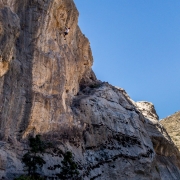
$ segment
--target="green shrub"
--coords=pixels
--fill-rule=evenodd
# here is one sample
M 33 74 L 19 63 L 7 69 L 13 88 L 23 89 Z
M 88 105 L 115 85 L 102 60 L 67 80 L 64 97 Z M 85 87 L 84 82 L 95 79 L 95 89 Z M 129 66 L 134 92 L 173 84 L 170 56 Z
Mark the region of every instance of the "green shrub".
M 99 88 L 100 86 L 100 84 L 92 84 L 88 86 L 91 88 Z
M 17 180 L 44 180 L 44 178 L 36 176 L 37 177 L 28 176 L 22 175 L 19 177 L 14 179 Z
M 13 179 L 16 180 L 32 180 L 31 177 L 26 176 L 22 175 L 20 177 Z
M 158 166 L 155 166 L 157 172 L 159 173 L 159 170 Z

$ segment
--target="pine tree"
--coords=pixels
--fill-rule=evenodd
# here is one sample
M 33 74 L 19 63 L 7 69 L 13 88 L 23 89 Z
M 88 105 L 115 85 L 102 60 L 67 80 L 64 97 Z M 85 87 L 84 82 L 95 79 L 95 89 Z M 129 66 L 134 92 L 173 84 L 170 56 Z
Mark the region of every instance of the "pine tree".
M 46 163 L 43 159 L 39 154 L 44 152 L 45 151 L 45 147 L 46 147 L 44 142 L 40 140 L 40 135 L 36 135 L 35 139 L 34 137 L 30 137 L 29 140 L 29 145 L 31 149 L 23 156 L 22 161 L 25 165 L 25 170 L 28 171 L 28 175 L 34 177 L 36 176 L 36 172 L 38 168 L 42 168 L 42 166 Z
M 57 176 L 61 179 L 77 179 L 79 174 L 78 167 L 78 166 L 74 160 L 74 159 L 71 152 L 69 151 L 68 151 L 64 154 L 64 158 L 62 162 L 61 160 L 62 165 L 60 174 L 57 174 Z

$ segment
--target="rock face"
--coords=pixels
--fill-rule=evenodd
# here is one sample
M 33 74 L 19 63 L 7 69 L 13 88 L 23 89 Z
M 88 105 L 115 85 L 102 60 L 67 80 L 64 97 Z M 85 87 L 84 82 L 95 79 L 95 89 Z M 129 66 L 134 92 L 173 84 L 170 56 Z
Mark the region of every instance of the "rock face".
M 10 180 L 24 173 L 21 161 L 22 155 L 28 150 L 27 139 L 29 135 L 41 134 L 44 140 L 52 142 L 53 146 L 45 153 L 43 157 L 46 162 L 42 169 L 39 173 L 50 179 L 57 178 L 56 174 L 60 171 L 61 162 L 64 152 L 68 151 L 72 151 L 79 168 L 81 179 L 107 179 L 152 180 L 180 179 L 180 155 L 164 128 L 158 122 L 158 117 L 152 104 L 145 102 L 134 102 L 123 89 L 117 88 L 97 80 L 91 68 L 93 59 L 88 39 L 82 34 L 78 26 L 78 12 L 72 0 L 26 0 L 22 1 L 14 0 L 10 0 L 6 1 L 0 0 L 0 75 L 0 177 Z M 70 32 L 64 41 L 63 33 L 65 26 L 70 27 Z
M 165 128 L 172 139 L 174 143 L 178 148 L 180 151 L 180 111 L 177 112 L 173 114 L 174 115 L 169 116 L 164 119 L 163 118 L 160 122 Z
M 139 110 L 141 111 L 145 118 L 146 123 L 145 124 L 146 129 L 150 137 L 153 144 L 154 149 L 156 153 L 156 161 L 158 165 L 157 167 L 158 167 L 160 173 L 161 179 L 178 179 L 179 175 L 174 176 L 176 173 L 172 162 L 177 158 L 176 160 L 178 168 L 179 166 L 180 168 L 180 159 L 179 152 L 177 148 L 171 139 L 166 130 L 158 121 L 158 115 L 157 115 L 155 110 L 153 104 L 148 102 L 137 102 L 136 105 L 137 105 Z M 172 173 L 171 174 L 170 176 L 166 174 L 168 171 Z
M 10 137 L 19 138 L 24 137 L 31 132 L 36 133 L 45 133 L 53 130 L 53 128 L 63 124 L 70 124 L 72 118 L 71 111 L 69 107 L 73 96 L 79 91 L 79 85 L 81 81 L 91 81 L 95 78 L 91 70 L 92 62 L 93 61 L 91 52 L 89 42 L 81 32 L 77 24 L 78 16 L 78 12 L 73 2 L 69 0 L 64 1 L 56 0 L 49 0 L 45 1 L 41 0 L 28 0 L 21 2 L 13 0 L 8 3 L 1 8 L 1 50 L 2 53 L 0 65 L 1 69 L 1 78 L 0 82 L 1 90 L 1 125 L 0 132 L 2 139 L 6 140 Z M 66 41 L 63 39 L 63 32 L 65 26 L 72 27 Z

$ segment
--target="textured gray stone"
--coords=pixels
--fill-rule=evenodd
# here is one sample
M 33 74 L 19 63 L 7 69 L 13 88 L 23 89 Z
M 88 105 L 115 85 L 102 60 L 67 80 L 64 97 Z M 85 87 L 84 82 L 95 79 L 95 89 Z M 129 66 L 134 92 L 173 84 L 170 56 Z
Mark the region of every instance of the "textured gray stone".
M 43 140 L 53 144 L 42 157 L 47 162 L 39 173 L 53 179 L 60 170 L 61 162 L 63 158 L 63 153 L 67 151 L 72 151 L 76 161 L 79 166 L 82 179 L 145 180 L 155 180 L 180 179 L 179 161 L 180 157 L 179 152 L 171 140 L 164 128 L 158 122 L 158 117 L 152 104 L 147 102 L 134 102 L 123 89 L 115 87 L 97 80 L 91 68 L 93 63 L 93 59 L 88 39 L 82 33 L 78 26 L 78 12 L 72 0 L 25 0 L 23 1 L 15 0 L 0 1 L 0 120 L 0 178 L 5 178 L 10 180 L 24 173 L 21 159 L 28 149 L 28 139 L 29 135 L 41 134 Z M 64 41 L 63 33 L 65 26 L 71 27 L 70 32 Z

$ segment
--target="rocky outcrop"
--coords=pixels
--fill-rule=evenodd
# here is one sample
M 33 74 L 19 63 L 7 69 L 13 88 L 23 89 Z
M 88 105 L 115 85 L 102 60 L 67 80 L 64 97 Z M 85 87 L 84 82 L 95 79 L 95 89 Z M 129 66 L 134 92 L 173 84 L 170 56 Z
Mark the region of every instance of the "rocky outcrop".
M 149 135 L 153 141 L 154 138 L 159 138 L 163 139 L 158 143 L 162 143 L 163 140 L 168 141 L 168 145 L 170 142 L 170 146 L 173 145 L 174 145 L 171 139 L 171 138 L 164 127 L 159 123 L 159 118 L 157 114 L 153 104 L 149 102 L 141 101 L 142 102 L 137 102 L 135 103 L 137 107 L 144 116 L 145 118 L 145 125 Z M 160 146 L 161 148 L 164 146 Z M 166 141 L 165 143 L 167 143 Z M 164 147 L 166 147 L 165 145 Z
M 160 173 L 162 179 L 178 179 L 178 176 L 173 176 L 177 173 L 173 170 L 174 168 L 172 164 L 172 163 L 176 158 L 176 166 L 180 167 L 180 155 L 178 150 L 171 138 L 164 127 L 159 123 L 158 119 L 158 115 L 157 115 L 153 104 L 148 102 L 137 102 L 136 105 L 137 105 L 139 110 L 141 111 L 145 118 L 146 123 L 145 124 L 146 129 L 150 137 L 153 144 L 154 149 L 156 153 L 156 157 L 155 157 L 157 164 L 158 169 Z M 168 172 L 170 170 L 171 174 L 170 176 L 166 175 L 165 171 L 166 172 Z
M 82 33 L 78 26 L 78 12 L 72 0 L 26 0 L 21 2 L 17 0 L 9 0 L 7 1 L 0 1 L 0 17 L 1 27 L 0 50 L 1 54 L 0 71 L 0 177 L 10 180 L 24 173 L 21 161 L 22 155 L 28 150 L 27 139 L 29 135 L 41 134 L 43 139 L 52 143 L 52 147 L 47 150 L 43 157 L 46 162 L 42 169 L 39 173 L 43 175 L 48 179 L 57 178 L 57 174 L 59 173 L 64 152 L 70 151 L 74 154 L 80 173 L 81 179 L 131 179 L 136 180 L 163 179 L 180 179 L 179 160 L 179 152 L 164 129 L 158 122 L 158 117 L 151 103 L 141 102 L 135 103 L 123 89 L 114 87 L 108 84 L 97 80 L 91 68 L 93 59 L 88 39 Z M 65 41 L 63 34 L 65 26 L 70 27 L 70 31 Z
M 78 95 L 74 100 L 72 107 L 75 115 L 74 119 L 79 122 L 79 127 L 83 130 L 84 148 L 84 155 L 87 168 L 84 175 L 88 177 L 88 179 L 99 177 L 99 179 L 120 179 L 139 179 L 143 178 L 147 179 L 153 176 L 150 172 L 154 157 L 154 153 L 153 146 L 143 124 L 143 119 L 140 113 L 136 109 L 136 108 L 123 94 L 120 89 L 114 88 L 106 83 L 102 83 L 97 87 L 87 87 L 81 91 L 82 94 Z M 158 173 L 154 172 L 154 176 L 158 176 Z
M 179 124 L 180 120 L 180 111 L 177 112 L 172 115 L 165 118 L 160 121 L 160 122 L 165 128 L 172 139 L 174 143 L 178 148 L 180 151 L 180 122 Z

